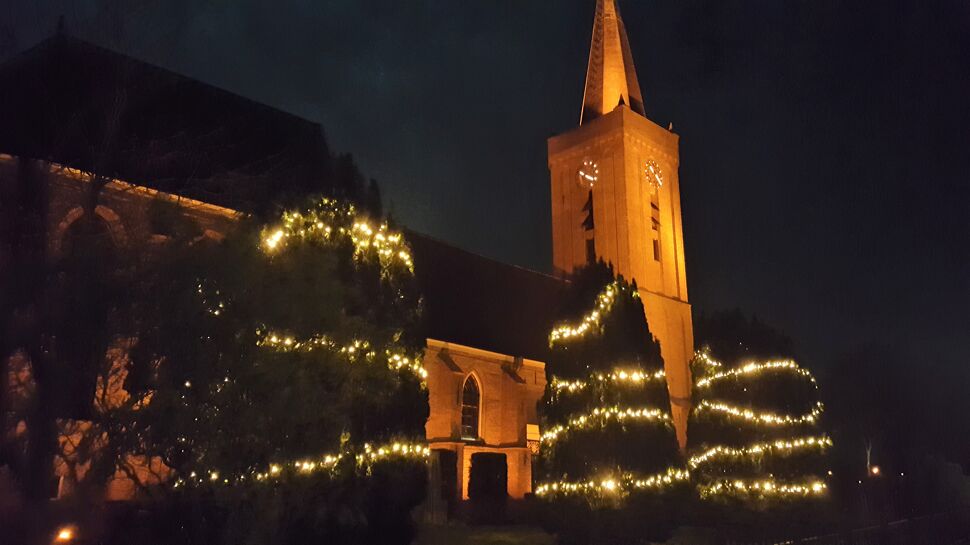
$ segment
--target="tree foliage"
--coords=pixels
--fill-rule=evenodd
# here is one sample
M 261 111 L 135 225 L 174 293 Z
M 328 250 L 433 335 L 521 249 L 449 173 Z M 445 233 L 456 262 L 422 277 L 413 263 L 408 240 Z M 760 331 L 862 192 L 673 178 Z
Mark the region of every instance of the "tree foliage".
M 170 249 L 141 287 L 137 343 L 132 352 L 131 387 L 151 392 L 151 403 L 131 415 L 130 429 L 144 456 L 160 457 L 173 472 L 172 483 L 184 483 L 175 496 L 180 502 L 204 502 L 222 526 L 221 542 L 245 542 L 261 536 L 280 543 L 298 542 L 299 535 L 331 540 L 361 540 L 391 523 L 406 526 L 409 510 L 423 498 L 423 460 L 395 460 L 374 464 L 358 462 L 366 447 L 421 438 L 428 409 L 426 390 L 413 368 L 390 366 L 390 352 L 416 361 L 423 347 L 415 331 L 420 302 L 408 265 L 382 263 L 373 248 L 361 251 L 348 235 L 331 238 L 295 237 L 283 251 L 267 252 L 265 230 L 254 222 L 242 222 L 223 242 Z M 330 228 L 342 232 L 367 219 L 344 207 L 344 214 L 333 214 Z M 325 454 L 344 456 L 330 468 L 301 473 L 292 463 L 303 459 L 321 465 Z M 320 204 L 316 201 L 298 214 L 307 214 Z M 267 474 L 274 465 L 280 474 Z
M 542 447 L 539 494 L 548 501 L 546 524 L 566 543 L 636 543 L 664 539 L 674 523 L 671 513 L 674 495 L 683 492 L 683 478 L 661 481 L 680 465 L 659 346 L 650 333 L 636 287 L 614 274 L 611 268 L 601 263 L 579 270 L 571 279 L 571 289 L 562 314 L 563 323 L 552 332 L 547 370 L 549 385 L 540 406 L 545 433 Z M 650 478 L 662 479 L 658 485 L 642 484 Z
M 691 364 L 694 383 L 688 438 L 688 464 L 701 498 L 707 500 L 700 511 L 718 526 L 731 528 L 745 538 L 797 535 L 800 526 L 818 525 L 825 519 L 827 503 L 818 499 L 828 494 L 831 437 L 822 431 L 822 408 L 818 385 L 811 373 L 792 360 L 793 344 L 786 335 L 736 310 L 699 318 L 696 322 L 697 342 L 702 348 Z
M 0 414 L 3 418 L 0 442 L 0 464 L 13 479 L 18 497 L 24 501 L 26 517 L 19 521 L 30 535 L 40 533 L 46 523 L 55 458 L 63 435 L 65 419 L 98 420 L 91 401 L 96 382 L 111 366 L 105 355 L 119 342 L 119 333 L 128 319 L 128 291 L 133 281 L 134 259 L 131 254 L 113 247 L 105 223 L 93 212 L 105 180 L 94 178 L 82 190 L 82 212 L 59 241 L 60 252 L 53 252 L 48 230 L 49 189 L 37 162 L 19 159 L 15 176 L 0 186 L 0 362 Z M 113 458 L 106 453 L 97 456 L 86 453 L 91 480 L 104 480 L 114 472 Z
M 746 359 L 795 358 L 793 341 L 784 333 L 763 322 L 753 315 L 750 317 L 739 309 L 718 311 L 711 314 L 702 314 L 694 319 L 694 334 L 696 347 L 706 347 L 721 361 L 728 365 L 733 366 Z

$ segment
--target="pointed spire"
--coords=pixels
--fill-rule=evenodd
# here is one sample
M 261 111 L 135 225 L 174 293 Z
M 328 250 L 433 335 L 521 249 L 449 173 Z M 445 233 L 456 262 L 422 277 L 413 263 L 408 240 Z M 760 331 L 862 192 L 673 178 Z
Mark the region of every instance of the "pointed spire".
M 628 105 L 635 112 L 645 115 L 640 89 L 625 28 L 615 0 L 597 0 L 583 105 L 580 124 L 610 112 L 620 104 Z

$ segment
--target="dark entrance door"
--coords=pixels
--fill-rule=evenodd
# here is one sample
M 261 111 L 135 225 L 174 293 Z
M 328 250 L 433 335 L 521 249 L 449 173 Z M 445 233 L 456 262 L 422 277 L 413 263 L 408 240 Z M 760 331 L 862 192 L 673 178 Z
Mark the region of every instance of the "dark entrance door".
M 457 455 L 455 451 L 442 449 L 437 451 L 440 475 L 440 488 L 439 493 L 446 506 L 447 514 L 449 519 L 454 517 L 459 495 L 458 484 L 457 459 Z
M 476 453 L 471 456 L 471 463 L 468 490 L 471 507 L 472 522 L 498 524 L 504 520 L 507 497 L 507 489 L 508 471 L 506 454 L 500 453 Z

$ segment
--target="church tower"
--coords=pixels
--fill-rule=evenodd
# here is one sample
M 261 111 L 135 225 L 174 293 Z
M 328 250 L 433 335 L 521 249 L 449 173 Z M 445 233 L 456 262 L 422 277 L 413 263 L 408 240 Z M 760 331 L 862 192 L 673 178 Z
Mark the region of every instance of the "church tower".
M 647 119 L 625 28 L 615 0 L 597 0 L 583 103 L 579 127 L 548 139 L 548 159 L 551 178 L 553 240 L 553 262 L 556 273 L 567 274 L 587 263 L 599 259 L 612 264 L 616 272 L 637 283 L 651 331 L 660 344 L 671 399 L 674 422 L 681 447 L 685 447 L 691 386 L 689 363 L 693 354 L 693 330 L 686 280 L 679 183 L 679 136 Z

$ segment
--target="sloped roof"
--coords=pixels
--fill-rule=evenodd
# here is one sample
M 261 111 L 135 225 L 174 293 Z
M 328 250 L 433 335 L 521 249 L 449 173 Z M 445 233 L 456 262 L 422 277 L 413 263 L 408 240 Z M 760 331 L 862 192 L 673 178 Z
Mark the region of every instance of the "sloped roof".
M 238 210 L 253 211 L 279 191 L 299 185 L 307 169 L 317 168 L 326 150 L 320 125 L 212 86 L 60 33 L 0 66 L 0 153 L 46 160 Z M 426 335 L 431 338 L 544 362 L 548 338 L 566 283 L 555 277 L 485 258 L 418 233 L 407 233 L 414 255 L 418 282 L 424 294 Z M 92 145 L 108 137 L 118 143 L 108 154 Z M 114 113 L 117 123 L 108 123 Z
M 534 271 L 496 261 L 468 252 L 421 234 L 408 232 L 407 237 L 414 255 L 416 277 L 423 292 L 426 333 L 427 337 L 514 356 L 545 361 L 549 335 L 567 285 L 563 280 Z
M 320 125 L 215 87 L 64 34 L 57 34 L 0 66 L 0 153 L 50 161 L 236 209 L 252 210 L 286 189 L 306 184 L 328 156 Z
M 587 74 L 583 106 L 580 120 L 580 124 L 613 111 L 621 101 L 635 112 L 645 116 L 645 112 L 639 84 L 624 24 L 615 0 L 597 0 Z

